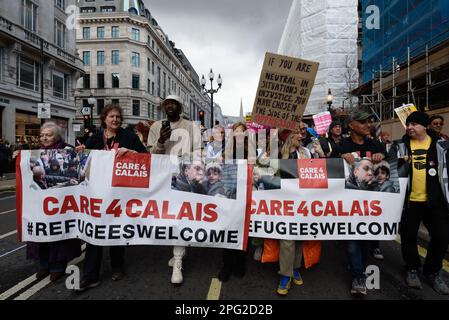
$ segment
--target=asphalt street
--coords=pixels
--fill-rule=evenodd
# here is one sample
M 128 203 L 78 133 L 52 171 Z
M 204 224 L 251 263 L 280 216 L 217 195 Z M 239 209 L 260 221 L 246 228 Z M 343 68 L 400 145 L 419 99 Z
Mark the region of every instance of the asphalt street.
M 105 250 L 102 274 L 102 285 L 81 294 L 68 290 L 64 278 L 56 283 L 49 283 L 48 278 L 41 281 L 35 280 L 35 274 L 38 270 L 38 266 L 35 262 L 26 260 L 26 246 L 17 240 L 15 214 L 15 192 L 0 192 L 0 271 L 0 300 L 10 299 L 51 300 L 90 300 L 94 299 L 121 300 L 202 300 L 210 299 L 231 300 L 347 300 L 353 299 L 350 294 L 350 276 L 348 270 L 344 242 L 338 241 L 323 242 L 322 256 L 320 264 L 302 272 L 305 285 L 292 287 L 287 297 L 278 297 L 275 291 L 278 281 L 277 264 L 262 264 L 252 259 L 253 248 L 250 248 L 247 258 L 247 274 L 243 279 L 233 278 L 228 282 L 221 283 L 215 279 L 221 266 L 221 249 L 189 248 L 184 264 L 184 285 L 174 286 L 170 283 L 171 271 L 167 264 L 172 252 L 170 247 L 143 246 L 126 248 L 126 276 L 122 281 L 114 282 L 110 279 L 111 273 L 107 248 Z M 385 261 L 378 261 L 370 258 L 369 264 L 378 266 L 380 271 L 380 290 L 370 290 L 364 300 L 449 300 L 449 296 L 440 296 L 423 280 L 424 290 L 409 289 L 405 284 L 403 277 L 403 263 L 400 251 L 400 245 L 397 241 L 381 242 L 381 247 L 385 257 Z M 449 282 L 449 264 L 446 259 L 442 278 Z M 82 257 L 74 262 L 82 269 L 83 261 Z M 421 251 L 425 254 L 426 242 L 421 242 Z

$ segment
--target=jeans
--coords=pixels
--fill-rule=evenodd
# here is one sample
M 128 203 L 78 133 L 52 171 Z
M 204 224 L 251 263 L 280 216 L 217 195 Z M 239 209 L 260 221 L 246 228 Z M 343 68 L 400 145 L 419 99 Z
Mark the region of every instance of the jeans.
M 350 240 L 346 242 L 347 248 L 347 252 L 349 260 L 349 264 L 351 275 L 353 279 L 360 278 L 365 278 L 366 263 L 366 259 L 370 242 L 371 241 L 355 240 Z
M 406 264 L 406 270 L 418 270 L 421 266 L 421 262 L 418 251 L 417 244 L 418 232 L 421 221 L 428 230 L 431 239 L 427 250 L 427 254 L 423 268 L 423 272 L 426 276 L 438 273 L 442 269 L 442 264 L 449 242 L 449 215 L 447 210 L 442 203 L 440 207 L 429 207 L 427 202 L 410 202 L 410 206 L 404 210 L 402 217 L 400 226 L 401 238 L 401 246 L 403 258 Z
M 103 247 L 87 244 L 86 250 L 85 261 L 83 271 L 84 278 L 92 280 L 98 280 L 101 266 L 102 262 L 102 257 Z M 125 247 L 121 246 L 115 246 L 109 248 L 110 255 L 111 265 L 113 272 L 122 271 L 124 263 L 124 259 Z

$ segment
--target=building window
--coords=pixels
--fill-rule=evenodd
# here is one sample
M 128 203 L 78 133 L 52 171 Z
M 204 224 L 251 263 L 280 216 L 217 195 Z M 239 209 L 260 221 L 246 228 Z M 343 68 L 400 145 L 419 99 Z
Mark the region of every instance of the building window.
M 52 82 L 53 90 L 53 96 L 63 99 L 67 99 L 68 95 L 69 87 L 69 79 L 67 75 L 60 72 L 54 71 L 53 72 Z
M 132 33 L 131 31 L 132 39 L 132 40 L 139 41 L 140 41 L 140 30 L 135 28 L 132 28 Z
M 112 28 L 111 37 L 114 38 L 119 38 L 120 34 L 120 33 L 119 29 L 120 30 L 118 26 L 113 26 Z
M 97 30 L 97 38 L 100 39 L 104 39 L 105 37 L 105 27 L 98 27 Z
M 16 77 L 17 81 L 16 84 L 20 87 L 37 91 L 39 90 L 40 82 L 40 67 L 38 62 L 19 56 L 17 59 L 17 72 Z
M 140 101 L 138 100 L 133 100 L 132 106 L 132 110 L 133 116 L 139 117 L 140 115 Z
M 154 76 L 155 72 L 155 65 L 153 61 L 151 64 L 152 73 Z
M 115 12 L 116 10 L 115 6 L 103 6 L 100 8 L 100 12 Z
M 105 64 L 105 52 L 103 51 L 98 51 L 97 54 L 97 65 L 100 65 L 101 66 Z
M 97 74 L 97 88 L 100 89 L 104 89 L 105 87 L 105 78 L 104 74 Z
M 83 61 L 85 66 L 89 66 L 90 64 L 90 51 L 84 51 L 83 54 Z
M 154 51 L 155 48 L 155 43 L 153 39 L 151 42 L 151 46 Z
M 118 99 L 112 99 L 112 105 L 120 105 L 120 100 Z
M 155 96 L 153 95 L 155 95 L 155 84 L 153 81 L 151 84 L 151 95 Z
M 140 88 L 140 76 L 138 75 L 132 75 L 132 89 L 139 90 Z
M 120 79 L 119 74 L 115 73 L 113 73 L 112 76 L 112 88 L 119 88 L 120 86 Z
M 161 69 L 162 68 L 158 67 L 157 84 L 157 93 L 158 97 L 161 97 Z
M 86 89 L 90 89 L 91 85 L 90 84 L 90 74 L 85 74 L 83 78 L 83 88 Z
M 166 74 L 167 73 L 163 72 L 163 94 L 162 98 L 165 98 L 166 96 Z
M 120 51 L 118 50 L 112 50 L 112 57 L 111 61 L 113 65 L 118 65 L 120 62 Z
M 105 103 L 104 99 L 97 99 L 97 115 L 101 115 L 102 112 L 104 108 L 105 104 Z
M 132 52 L 132 66 L 136 67 L 140 67 L 140 54 L 135 52 Z
M 64 11 L 65 9 L 65 0 L 55 0 L 55 6 L 60 9 Z
M 65 48 L 66 30 L 64 23 L 60 22 L 59 20 L 55 20 L 54 29 L 55 30 L 54 37 L 54 42 L 56 45 L 57 46 L 61 48 Z
M 21 19 L 22 25 L 24 28 L 34 32 L 38 31 L 37 30 L 37 25 L 38 7 L 33 1 L 29 0 L 22 0 L 22 12 Z
M 154 119 L 154 105 L 152 103 L 148 103 L 148 118 L 150 119 Z
M 82 7 L 80 10 L 81 13 L 92 13 L 96 12 L 96 8 L 94 7 Z
M 5 64 L 4 61 L 4 48 L 0 47 L 0 80 L 4 79 L 3 78 L 4 71 L 3 70 Z
M 150 74 L 151 70 L 151 60 L 149 57 L 147 60 L 147 70 Z
M 83 27 L 83 39 L 90 39 L 90 27 Z

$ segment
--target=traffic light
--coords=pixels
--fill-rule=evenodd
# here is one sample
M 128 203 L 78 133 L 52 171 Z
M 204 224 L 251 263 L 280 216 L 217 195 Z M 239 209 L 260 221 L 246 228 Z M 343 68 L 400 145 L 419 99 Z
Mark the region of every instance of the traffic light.
M 91 122 L 90 117 L 89 115 L 84 115 L 83 118 L 84 127 L 87 128 L 91 126 Z
M 204 128 L 205 124 L 205 116 L 204 118 L 205 114 L 204 111 L 199 111 L 199 119 L 201 123 L 201 124 Z

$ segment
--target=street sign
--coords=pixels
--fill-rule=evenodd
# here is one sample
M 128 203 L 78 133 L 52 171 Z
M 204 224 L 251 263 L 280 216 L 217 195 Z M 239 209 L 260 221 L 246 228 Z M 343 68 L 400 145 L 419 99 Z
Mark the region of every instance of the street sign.
M 47 103 L 39 103 L 38 106 L 38 118 L 41 119 L 51 119 L 51 104 Z
M 81 125 L 79 124 L 73 124 L 73 131 L 76 132 L 81 132 Z
M 91 114 L 90 107 L 83 107 L 81 112 L 83 116 L 89 116 Z

